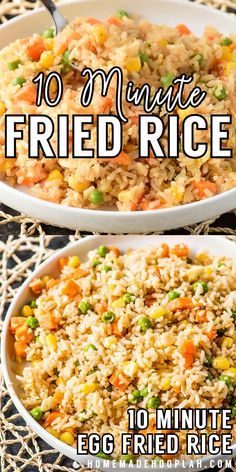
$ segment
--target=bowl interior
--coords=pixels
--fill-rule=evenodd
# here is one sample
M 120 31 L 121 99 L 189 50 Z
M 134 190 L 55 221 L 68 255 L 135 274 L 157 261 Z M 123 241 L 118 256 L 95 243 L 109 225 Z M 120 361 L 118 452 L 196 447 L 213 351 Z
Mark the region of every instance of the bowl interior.
M 117 236 L 91 236 L 73 243 L 58 251 L 41 265 L 26 281 L 19 290 L 8 311 L 4 324 L 2 338 L 2 365 L 4 377 L 11 397 L 16 407 L 29 426 L 43 439 L 61 452 L 74 460 L 81 460 L 87 463 L 88 459 L 92 459 L 92 456 L 86 456 L 80 457 L 76 455 L 76 451 L 53 437 L 38 424 L 29 414 L 24 407 L 19 399 L 19 387 L 15 372 L 15 363 L 12 359 L 13 349 L 13 337 L 9 332 L 10 318 L 18 314 L 21 307 L 30 300 L 30 296 L 29 283 L 33 278 L 50 274 L 55 275 L 59 272 L 57 262 L 59 257 L 67 257 L 73 255 L 78 255 L 81 260 L 85 260 L 87 256 L 88 251 L 95 249 L 102 244 L 118 246 L 123 251 L 131 248 L 135 249 L 140 247 L 155 246 L 163 242 L 172 245 L 179 243 L 186 243 L 190 248 L 192 256 L 200 251 L 205 250 L 217 256 L 224 256 L 236 259 L 235 244 L 226 238 L 218 236 Z

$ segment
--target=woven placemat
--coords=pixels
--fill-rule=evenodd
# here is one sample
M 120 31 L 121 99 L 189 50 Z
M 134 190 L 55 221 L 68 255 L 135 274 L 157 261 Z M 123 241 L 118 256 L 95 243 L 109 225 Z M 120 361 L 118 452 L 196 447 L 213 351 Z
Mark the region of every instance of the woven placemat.
M 0 369 L 0 468 L 1 472 L 18 472 L 22 471 L 27 472 L 74 472 L 79 469 L 81 472 L 88 469 L 72 461 L 53 450 L 25 425 L 25 423 L 13 405 L 3 381 Z M 68 242 L 77 240 L 80 236 L 47 236 L 42 234 L 36 238 L 31 236 L 15 238 L 11 236 L 6 237 L 5 240 L 0 242 L 0 333 L 6 312 L 19 287 L 34 269 L 57 249 L 64 247 Z M 232 239 L 236 242 L 236 236 Z M 236 466 L 232 469 L 236 472 Z
M 14 234 L 40 234 L 45 231 L 49 234 L 54 234 L 53 228 L 43 225 L 41 222 L 10 210 L 6 210 L 0 202 L 0 236 L 4 234 L 8 234 L 14 226 Z M 197 234 L 214 234 L 221 233 L 229 235 L 235 234 L 235 212 L 225 214 L 221 219 L 212 219 L 199 224 L 194 225 L 182 228 L 178 230 L 178 233 Z M 0 0 L 0 23 L 5 22 L 9 19 L 15 16 L 20 15 L 28 11 L 38 8 L 41 4 L 39 0 Z M 228 11 L 231 14 L 236 14 L 236 0 L 192 0 L 198 3 L 207 5 L 224 11 Z M 60 228 L 56 228 L 56 234 L 60 233 Z

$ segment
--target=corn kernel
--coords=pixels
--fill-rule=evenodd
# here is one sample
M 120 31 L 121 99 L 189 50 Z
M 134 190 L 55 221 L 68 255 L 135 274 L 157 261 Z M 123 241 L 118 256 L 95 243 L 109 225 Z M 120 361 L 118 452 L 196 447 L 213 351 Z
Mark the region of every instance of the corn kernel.
M 164 47 L 167 46 L 168 42 L 167 40 L 163 38 L 164 39 L 160 39 L 159 42 L 160 46 Z
M 71 256 L 70 258 L 69 256 L 68 265 L 69 267 L 73 268 L 77 268 L 79 266 L 80 262 L 80 260 L 78 256 Z
M 90 182 L 86 181 L 78 181 L 75 176 L 70 176 L 68 180 L 69 187 L 78 192 L 82 192 L 91 186 Z
M 45 285 L 50 281 L 50 278 L 47 274 L 46 276 L 44 276 L 43 275 L 42 280 Z
M 169 376 L 165 376 L 167 377 L 163 377 L 160 382 L 160 389 L 164 391 L 168 391 L 171 387 L 171 380 Z
M 58 386 L 62 385 L 66 385 L 64 384 L 66 383 L 64 378 L 60 377 L 59 376 L 56 380 L 56 385 Z
M 103 343 L 106 348 L 110 348 L 115 345 L 117 344 L 117 340 L 116 336 L 110 336 L 106 338 L 105 338 L 103 342 Z
M 236 368 L 234 367 L 229 368 L 226 372 L 225 370 L 224 375 L 229 375 L 227 376 L 232 377 L 234 383 L 235 381 L 236 383 Z
M 4 102 L 2 101 L 0 101 L 0 116 L 1 116 L 6 112 L 6 108 Z
M 67 444 L 71 446 L 74 444 L 74 437 L 72 433 L 68 432 L 63 432 L 59 437 L 60 440 Z
M 52 435 L 58 439 L 59 439 L 60 434 L 54 429 L 50 427 L 49 427 L 45 429 L 47 430 L 45 431 L 47 431 Z
M 178 114 L 182 122 L 186 117 L 187 117 L 192 114 L 194 113 L 194 109 L 193 107 L 189 107 L 183 110 L 178 108 Z
M 131 58 L 126 61 L 125 66 L 128 72 L 139 72 L 141 70 L 142 66 L 141 61 L 139 57 L 133 57 L 135 58 Z
M 46 50 L 52 51 L 54 47 L 54 38 L 48 38 L 44 40 L 44 45 L 45 43 Z
M 225 357 L 221 356 L 219 356 L 214 359 L 212 364 L 215 369 L 222 371 L 229 369 L 230 365 L 230 364 L 229 360 Z
M 43 51 L 40 57 L 40 62 L 39 60 L 40 65 L 44 68 L 49 68 L 53 65 L 54 61 L 54 54 L 50 51 Z
M 116 300 L 112 303 L 112 307 L 115 308 L 122 308 L 126 306 L 126 303 L 124 299 L 122 298 L 120 298 Z
M 56 337 L 52 334 L 51 333 L 46 336 L 46 341 L 48 346 L 50 350 L 55 352 L 57 349 L 57 341 Z
M 231 348 L 233 345 L 233 339 L 229 337 L 223 337 L 222 347 L 229 348 Z
M 97 25 L 93 27 L 92 31 L 96 41 L 98 45 L 103 46 L 106 41 L 108 37 L 108 34 L 106 28 L 102 25 Z
M 206 275 L 210 275 L 214 272 L 213 271 L 211 267 L 206 267 L 205 269 L 205 273 Z
M 228 62 L 225 67 L 225 74 L 226 76 L 230 76 L 231 74 L 236 76 L 236 62 Z
M 98 384 L 92 383 L 89 383 L 85 384 L 81 384 L 79 387 L 79 391 L 82 393 L 87 394 L 92 393 L 96 391 L 98 386 L 96 385 Z
M 49 93 L 51 94 L 55 94 L 58 88 L 58 84 L 56 79 L 53 77 L 50 82 L 49 89 Z
M 226 47 L 228 46 L 224 47 L 223 48 L 222 59 L 228 61 L 232 61 L 233 63 L 234 57 L 234 56 L 231 51 L 230 47 Z
M 158 307 L 160 308 L 156 308 L 150 315 L 150 318 L 153 319 L 157 319 L 161 317 L 166 315 L 166 313 L 167 313 L 165 308 L 163 307 Z
M 48 181 L 61 180 L 63 179 L 63 177 L 61 173 L 58 169 L 53 169 L 55 170 L 51 171 L 47 179 Z
M 28 305 L 24 305 L 22 309 L 22 314 L 24 317 L 28 317 L 33 315 L 33 309 Z

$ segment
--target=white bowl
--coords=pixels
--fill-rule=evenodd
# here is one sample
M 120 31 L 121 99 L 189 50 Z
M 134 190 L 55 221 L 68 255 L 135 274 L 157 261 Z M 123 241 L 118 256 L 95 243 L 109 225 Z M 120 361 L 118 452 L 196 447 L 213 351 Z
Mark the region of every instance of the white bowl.
M 11 317 L 18 314 L 18 309 L 28 302 L 31 297 L 30 295 L 29 284 L 34 278 L 49 274 L 54 274 L 58 271 L 57 266 L 57 260 L 61 257 L 67 257 L 73 255 L 78 255 L 81 260 L 85 260 L 88 251 L 92 250 L 102 244 L 110 245 L 114 245 L 123 250 L 130 248 L 138 248 L 150 245 L 157 245 L 162 242 L 172 245 L 179 243 L 186 243 L 190 248 L 193 255 L 201 249 L 206 250 L 215 255 L 233 257 L 236 259 L 235 244 L 223 237 L 219 236 L 104 236 L 91 236 L 68 245 L 60 251 L 56 251 L 54 255 L 47 259 L 25 282 L 19 290 L 8 311 L 3 327 L 1 353 L 3 374 L 8 391 L 17 409 L 31 429 L 35 431 L 45 442 L 65 455 L 78 462 L 81 461 L 87 466 L 89 460 L 94 460 L 94 456 L 77 456 L 76 450 L 60 441 L 51 435 L 35 421 L 22 404 L 18 396 L 19 388 L 15 375 L 13 371 L 14 363 L 11 358 L 13 353 L 13 338 L 9 331 Z M 202 463 L 202 468 L 207 468 L 211 459 L 216 461 L 219 459 L 226 460 L 225 456 L 218 455 L 203 458 Z M 236 444 L 233 447 L 233 455 L 236 455 Z M 100 469 L 107 470 L 103 465 L 102 460 Z M 182 470 L 181 464 L 176 470 Z M 163 471 L 167 472 L 168 469 L 164 467 Z M 134 465 L 134 471 L 138 469 Z M 129 471 L 128 467 L 125 470 Z
M 234 189 L 206 200 L 172 208 L 151 211 L 125 212 L 92 210 L 73 208 L 51 203 L 35 198 L 20 190 L 11 187 L 4 182 L 0 182 L 0 198 L 1 202 L 27 215 L 38 219 L 46 223 L 58 226 L 89 231 L 121 233 L 139 233 L 168 230 L 213 218 L 233 209 L 236 205 L 236 190 Z M 102 19 L 121 9 L 128 10 L 132 13 L 138 14 L 152 22 L 169 24 L 173 26 L 184 21 L 196 34 L 201 35 L 206 25 L 211 24 L 217 28 L 225 34 L 229 34 L 236 30 L 236 19 L 233 15 L 229 15 L 212 8 L 201 6 L 185 0 L 148 0 L 141 2 L 134 0 L 106 0 L 71 0 L 60 4 L 61 9 L 70 20 L 79 15 L 84 16 L 94 16 Z M 0 27 L 0 49 L 16 39 L 41 31 L 51 24 L 50 17 L 44 9 L 40 9 L 17 18 L 8 22 Z

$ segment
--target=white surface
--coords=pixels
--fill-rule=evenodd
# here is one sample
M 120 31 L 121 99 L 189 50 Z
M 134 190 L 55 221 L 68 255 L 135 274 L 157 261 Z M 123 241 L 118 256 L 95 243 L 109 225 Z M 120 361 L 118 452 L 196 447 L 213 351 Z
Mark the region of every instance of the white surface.
M 9 334 L 10 317 L 18 315 L 20 307 L 27 303 L 31 297 L 28 287 L 30 281 L 36 277 L 50 274 L 54 275 L 57 270 L 57 261 L 59 257 L 66 257 L 72 255 L 78 255 L 81 260 L 86 259 L 86 253 L 102 244 L 118 246 L 122 251 L 129 248 L 137 248 L 152 245 L 157 245 L 162 242 L 172 245 L 178 243 L 187 243 L 193 254 L 201 250 L 206 250 L 215 255 L 232 257 L 236 259 L 235 244 L 225 238 L 217 236 L 108 236 L 104 237 L 100 236 L 91 236 L 71 244 L 56 253 L 42 264 L 25 282 L 19 290 L 17 295 L 9 308 L 3 327 L 1 352 L 3 375 L 10 395 L 17 409 L 31 429 L 33 430 L 50 445 L 65 455 L 76 461 L 81 461 L 86 465 L 88 460 L 92 460 L 94 456 L 77 456 L 75 449 L 63 443 L 51 435 L 38 424 L 25 409 L 18 397 L 16 393 L 18 389 L 16 378 L 12 369 L 13 365 L 11 358 L 11 354 L 13 351 L 13 337 Z M 221 455 L 203 458 L 203 468 L 207 467 L 210 459 L 219 459 Z M 236 455 L 236 445 L 234 445 L 234 451 L 233 455 Z M 160 469 L 166 472 L 170 469 Z M 99 468 L 103 470 L 109 470 L 102 467 Z M 128 467 L 122 470 L 130 470 Z M 138 470 L 135 466 L 132 470 Z M 183 469 L 179 466 L 178 471 Z
M 173 208 L 142 212 L 132 212 L 126 213 L 122 212 L 78 209 L 50 203 L 32 197 L 17 189 L 12 188 L 0 181 L 0 201 L 5 204 L 31 217 L 35 217 L 44 222 L 61 227 L 91 231 L 122 233 L 138 233 L 167 230 L 204 221 L 210 218 L 214 218 L 236 207 L 236 189 L 231 190 L 207 200 Z M 185 22 L 195 33 L 201 35 L 206 25 L 212 24 L 225 34 L 233 33 L 236 29 L 236 18 L 214 9 L 198 5 L 191 2 L 178 0 L 147 0 L 143 2 L 135 0 L 79 0 L 63 2 L 59 6 L 70 21 L 76 16 L 94 16 L 102 19 L 121 9 L 127 10 L 134 14 L 140 15 L 150 21 L 158 23 L 164 23 L 174 26 L 179 23 Z M 41 9 L 10 21 L 0 27 L 0 49 L 7 45 L 12 41 L 18 38 L 42 31 L 51 24 L 51 20 L 45 9 Z

